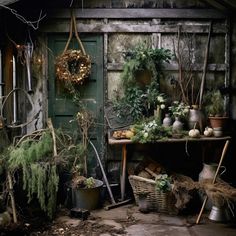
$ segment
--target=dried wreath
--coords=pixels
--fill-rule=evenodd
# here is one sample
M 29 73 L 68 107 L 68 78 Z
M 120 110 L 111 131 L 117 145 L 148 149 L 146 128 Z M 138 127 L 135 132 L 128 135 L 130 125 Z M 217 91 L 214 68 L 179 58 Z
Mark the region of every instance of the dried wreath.
M 90 75 L 91 71 L 91 60 L 89 56 L 89 55 L 84 54 L 81 50 L 74 50 L 70 49 L 72 50 L 67 50 L 62 53 L 61 55 L 56 58 L 56 75 L 58 79 L 65 81 L 70 81 L 74 83 L 81 84 L 83 83 L 86 78 Z

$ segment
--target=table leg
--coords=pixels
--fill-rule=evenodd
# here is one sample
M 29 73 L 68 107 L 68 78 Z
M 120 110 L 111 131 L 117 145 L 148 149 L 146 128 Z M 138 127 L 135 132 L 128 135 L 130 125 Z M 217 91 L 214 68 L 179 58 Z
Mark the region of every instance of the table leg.
M 123 201 L 125 197 L 125 193 L 126 177 L 126 172 L 127 156 L 127 151 L 126 144 L 123 144 L 122 147 L 122 164 L 121 168 L 122 166 L 121 179 L 120 183 L 121 187 L 121 201 Z

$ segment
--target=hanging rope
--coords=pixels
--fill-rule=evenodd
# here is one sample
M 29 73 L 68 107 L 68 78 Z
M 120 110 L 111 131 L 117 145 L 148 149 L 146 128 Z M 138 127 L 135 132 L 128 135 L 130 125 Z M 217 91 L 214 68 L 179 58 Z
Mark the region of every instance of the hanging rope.
M 72 10 L 71 15 L 69 37 L 65 46 L 64 50 L 62 54 L 56 58 L 56 75 L 59 80 L 63 80 L 64 82 L 69 81 L 79 84 L 83 84 L 84 80 L 90 75 L 91 71 L 91 61 L 90 56 L 86 54 L 84 47 L 81 40 L 80 39 L 77 30 L 76 20 Z M 80 50 L 72 49 L 68 49 L 70 43 L 72 39 L 73 33 L 74 30 L 75 36 L 80 47 Z

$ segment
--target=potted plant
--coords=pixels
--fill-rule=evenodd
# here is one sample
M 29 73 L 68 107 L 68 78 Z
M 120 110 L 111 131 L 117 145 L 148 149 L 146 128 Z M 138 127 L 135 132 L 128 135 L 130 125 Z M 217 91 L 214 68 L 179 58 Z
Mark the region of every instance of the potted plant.
M 179 131 L 183 130 L 183 128 L 184 124 L 183 124 L 182 120 L 186 118 L 189 112 L 189 105 L 186 105 L 185 103 L 177 101 L 173 101 L 171 105 L 171 106 L 168 107 L 169 110 L 173 116 L 175 120 L 172 126 L 172 129 L 175 131 Z
M 102 181 L 93 177 L 89 175 L 88 164 L 88 143 L 91 142 L 89 135 L 90 130 L 94 123 L 94 116 L 90 110 L 86 106 L 81 98 L 77 85 L 71 81 L 66 81 L 68 82 L 64 84 L 66 88 L 72 96 L 73 100 L 72 100 L 77 107 L 78 111 L 75 115 L 75 118 L 71 121 L 77 122 L 78 126 L 77 132 L 78 132 L 77 140 L 71 146 L 68 151 L 71 153 L 73 149 L 74 154 L 70 157 L 69 165 L 66 167 L 71 174 L 71 181 L 69 181 L 68 186 L 69 197 L 72 201 L 72 208 L 81 208 L 91 210 L 98 208 L 100 204 L 100 191 L 103 185 Z
M 98 208 L 101 202 L 100 195 L 103 184 L 101 180 L 96 179 L 88 174 L 87 160 L 88 152 L 87 153 L 88 147 L 88 139 L 89 141 L 88 135 L 89 129 L 93 124 L 94 120 L 92 114 L 88 110 L 84 109 L 76 114 L 76 121 L 78 122 L 79 130 L 81 130 L 81 142 L 74 146 L 75 150 L 74 156 L 72 158 L 73 163 L 71 169 L 72 177 L 70 185 L 71 189 L 72 205 L 73 208 L 79 208 L 83 209 L 92 210 Z
M 211 127 L 213 128 L 217 128 L 221 127 L 223 130 L 225 127 L 226 123 L 229 118 L 226 114 L 225 103 L 224 97 L 222 95 L 220 91 L 221 90 L 213 90 L 207 92 L 204 101 L 206 114 L 208 115 L 209 122 Z

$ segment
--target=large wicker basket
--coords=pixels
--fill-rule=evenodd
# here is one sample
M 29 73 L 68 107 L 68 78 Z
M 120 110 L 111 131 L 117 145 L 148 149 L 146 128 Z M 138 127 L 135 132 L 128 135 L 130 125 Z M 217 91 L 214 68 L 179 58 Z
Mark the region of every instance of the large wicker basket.
M 129 177 L 129 181 L 131 185 L 134 195 L 136 204 L 139 205 L 139 195 L 144 193 L 148 194 L 146 199 L 148 204 L 148 210 L 155 211 L 162 213 L 165 213 L 174 215 L 178 214 L 178 210 L 175 206 L 176 199 L 172 193 L 173 192 L 161 192 L 156 190 L 155 185 L 156 185 L 155 181 L 151 179 L 147 179 L 139 176 L 134 175 L 130 175 Z

